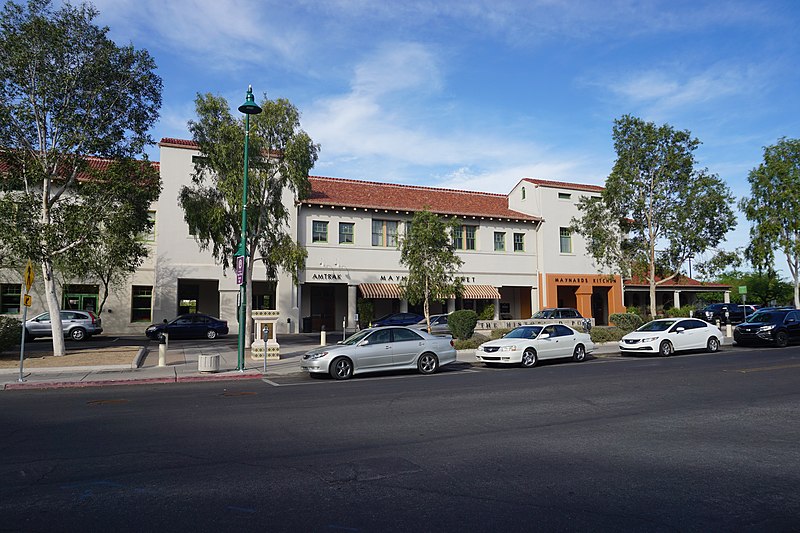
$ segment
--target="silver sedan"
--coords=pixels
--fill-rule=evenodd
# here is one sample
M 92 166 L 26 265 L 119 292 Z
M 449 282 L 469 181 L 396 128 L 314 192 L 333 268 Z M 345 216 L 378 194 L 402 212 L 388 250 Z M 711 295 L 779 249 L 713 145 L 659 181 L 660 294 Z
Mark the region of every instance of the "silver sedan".
M 452 338 L 437 337 L 409 327 L 390 326 L 364 329 L 335 345 L 323 347 L 307 352 L 301 359 L 301 369 L 313 375 L 329 374 L 335 379 L 340 380 L 347 379 L 356 374 L 394 369 L 415 369 L 424 374 L 436 373 L 440 366 L 456 361 L 456 353 Z

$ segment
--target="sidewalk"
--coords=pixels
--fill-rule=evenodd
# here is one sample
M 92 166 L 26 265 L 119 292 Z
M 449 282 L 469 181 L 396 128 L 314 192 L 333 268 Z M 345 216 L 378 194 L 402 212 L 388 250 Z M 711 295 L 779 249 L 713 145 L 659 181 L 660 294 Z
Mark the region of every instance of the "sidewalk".
M 253 379 L 260 379 L 300 373 L 300 359 L 305 352 L 319 346 L 319 335 L 295 334 L 280 336 L 281 360 L 267 360 L 265 374 L 263 361 L 250 360 L 249 349 L 245 354 L 245 370 L 237 371 L 237 350 L 224 345 L 211 343 L 202 347 L 184 348 L 170 348 L 167 353 L 166 367 L 158 367 L 158 344 L 148 343 L 152 351 L 147 352 L 146 344 L 140 350 L 141 365 L 137 367 L 138 361 L 130 364 L 80 367 L 42 368 L 24 368 L 24 382 L 19 382 L 19 369 L 0 369 L 0 390 L 71 388 L 141 384 L 156 384 Z M 220 354 L 220 372 L 199 372 L 198 367 L 199 355 Z M 597 344 L 592 357 L 619 357 L 617 342 Z M 473 350 L 460 350 L 457 355 L 459 363 L 478 364 Z M 332 335 L 327 339 L 333 343 L 339 338 Z M 732 340 L 725 338 L 723 344 L 730 345 Z

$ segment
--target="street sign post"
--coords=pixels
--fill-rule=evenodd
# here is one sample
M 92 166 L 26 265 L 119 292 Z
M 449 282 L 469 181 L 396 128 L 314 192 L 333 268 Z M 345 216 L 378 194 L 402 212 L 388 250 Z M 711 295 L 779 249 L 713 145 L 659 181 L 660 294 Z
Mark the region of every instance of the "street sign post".
M 241 256 L 236 256 L 236 267 L 237 285 L 242 285 L 244 279 L 245 261 L 245 257 L 240 255 Z
M 745 305 L 746 303 L 747 286 L 740 286 L 738 289 L 742 299 L 742 304 Z M 747 314 L 745 310 L 745 317 L 746 315 Z
M 28 294 L 34 280 L 34 271 L 32 262 L 28 260 L 23 276 L 26 289 L 23 302 L 24 303 L 23 312 L 21 332 L 20 351 L 20 362 L 19 375 L 18 382 L 24 382 L 23 366 L 25 345 L 26 329 L 25 325 L 27 318 L 27 311 L 31 304 L 31 296 Z
M 26 288 L 26 294 L 28 293 L 32 284 L 34 280 L 34 272 L 32 262 L 28 260 L 24 274 L 24 280 Z

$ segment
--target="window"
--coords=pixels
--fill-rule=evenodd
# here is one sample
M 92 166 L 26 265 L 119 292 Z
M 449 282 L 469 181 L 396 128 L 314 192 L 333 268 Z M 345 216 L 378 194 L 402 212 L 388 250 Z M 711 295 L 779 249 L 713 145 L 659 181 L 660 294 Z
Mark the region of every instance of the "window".
M 571 198 L 571 193 L 567 193 L 559 192 L 558 195 L 558 199 L 563 200 L 570 200 Z
M 494 251 L 505 251 L 505 232 L 494 232 Z
M 20 314 L 20 302 L 22 293 L 20 284 L 2 284 L 0 287 L 0 314 Z
M 154 242 L 156 239 L 156 211 L 152 210 L 148 210 L 148 219 L 151 224 L 150 228 L 145 235 L 145 240 L 149 242 Z
M 349 223 L 339 222 L 339 244 L 354 244 L 354 223 Z
M 563 226 L 560 230 L 560 253 L 567 254 L 572 253 L 572 243 L 571 234 L 568 228 L 563 228 Z
M 153 291 L 152 286 L 132 286 L 131 311 L 131 322 L 152 322 L 152 295 Z
M 326 243 L 328 240 L 328 221 L 312 221 L 312 242 L 317 243 L 317 242 Z
M 514 233 L 514 252 L 524 252 L 524 233 Z
M 525 187 L 522 187 L 521 190 L 521 199 L 524 200 L 526 199 L 526 191 Z
M 389 247 L 397 247 L 398 243 L 398 221 L 380 220 L 372 220 L 372 246 Z
M 477 226 L 471 225 L 461 225 L 454 236 L 454 248 L 460 250 L 476 250 L 476 238 Z
M 99 300 L 99 285 L 64 285 L 63 292 L 63 304 L 62 308 L 68 310 L 82 310 L 95 312 L 97 308 L 97 304 Z

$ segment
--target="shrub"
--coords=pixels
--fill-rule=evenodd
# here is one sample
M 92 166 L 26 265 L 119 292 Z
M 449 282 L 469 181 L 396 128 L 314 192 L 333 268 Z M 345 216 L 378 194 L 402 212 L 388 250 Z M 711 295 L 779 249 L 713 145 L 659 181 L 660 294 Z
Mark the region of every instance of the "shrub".
M 470 339 L 474 332 L 478 320 L 478 316 L 473 310 L 459 310 L 450 314 L 448 318 L 448 324 L 452 333 L 454 338 L 463 340 Z
M 490 339 L 484 335 L 476 333 L 472 335 L 469 339 L 463 340 L 459 339 L 454 341 L 454 346 L 456 350 L 474 349 L 485 342 L 489 341 Z
M 15 346 L 19 343 L 21 335 L 21 321 L 15 318 L 7 316 L 0 316 L 0 353 L 1 353 Z
M 619 327 L 596 326 L 591 330 L 590 334 L 592 341 L 596 343 L 607 342 L 617 342 L 627 333 Z
M 618 328 L 626 332 L 632 332 L 644 323 L 642 317 L 637 314 L 631 313 L 616 313 L 609 316 L 611 322 Z
M 490 304 L 485 306 L 481 312 L 479 316 L 479 320 L 492 320 L 494 317 L 494 304 Z
M 490 334 L 490 339 L 495 340 L 501 338 L 506 334 L 512 330 L 514 328 L 497 328 L 499 329 L 492 330 Z
M 374 317 L 374 305 L 372 301 L 365 299 L 359 300 L 357 305 L 359 318 L 358 322 L 361 328 L 366 328 L 370 324 Z
M 676 308 L 671 308 L 665 311 L 665 315 L 672 318 L 683 317 L 690 317 L 690 311 L 695 310 L 691 307 L 687 306 L 686 307 Z

